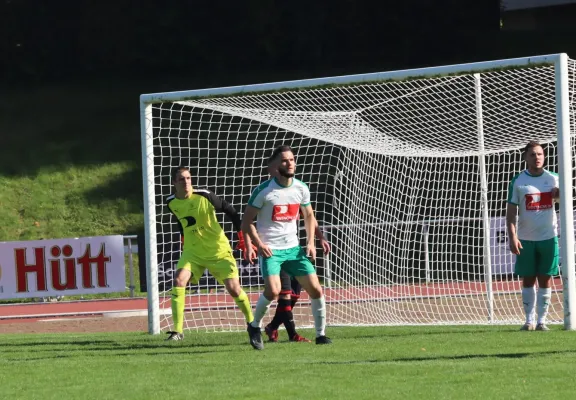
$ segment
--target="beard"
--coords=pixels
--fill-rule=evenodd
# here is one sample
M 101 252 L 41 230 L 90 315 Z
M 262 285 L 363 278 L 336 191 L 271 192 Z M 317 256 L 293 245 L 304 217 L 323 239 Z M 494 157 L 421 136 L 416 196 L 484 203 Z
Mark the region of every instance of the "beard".
M 294 173 L 288 172 L 288 170 L 284 168 L 278 168 L 278 173 L 282 176 L 286 178 L 290 178 L 294 177 Z

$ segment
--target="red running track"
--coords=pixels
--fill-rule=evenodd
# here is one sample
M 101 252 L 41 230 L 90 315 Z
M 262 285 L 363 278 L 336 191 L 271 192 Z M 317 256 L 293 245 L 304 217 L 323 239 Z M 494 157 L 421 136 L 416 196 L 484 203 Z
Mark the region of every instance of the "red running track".
M 107 313 L 120 312 L 142 312 L 147 310 L 147 300 L 143 298 L 122 298 L 120 299 L 69 301 L 50 303 L 25 303 L 0 305 L 0 323 L 7 323 L 19 319 L 30 319 L 81 316 L 100 316 Z M 356 302 L 369 300 L 380 301 L 447 296 L 458 296 L 481 295 L 486 294 L 486 284 L 482 282 L 451 282 L 447 283 L 383 286 L 377 286 L 325 289 L 325 293 L 327 302 Z M 186 310 L 193 310 L 225 307 L 234 307 L 235 303 L 225 292 L 188 296 L 186 303 Z M 512 293 L 520 291 L 520 283 L 516 281 L 495 281 L 492 286 L 495 293 Z M 562 290 L 562 284 L 560 278 L 554 278 L 552 286 L 553 291 Z M 252 293 L 248 295 L 253 303 L 257 300 L 259 293 Z M 170 309 L 170 302 L 167 298 L 162 307 Z M 308 300 L 306 293 L 302 293 L 301 300 Z

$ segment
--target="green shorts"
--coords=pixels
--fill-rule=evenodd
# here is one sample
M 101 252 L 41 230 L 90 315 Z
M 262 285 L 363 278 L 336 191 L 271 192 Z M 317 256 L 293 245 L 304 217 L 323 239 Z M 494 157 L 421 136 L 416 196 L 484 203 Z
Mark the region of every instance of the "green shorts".
M 280 271 L 283 270 L 292 277 L 309 275 L 317 273 L 316 272 L 315 268 L 306 255 L 304 251 L 300 246 L 287 249 L 276 249 L 272 250 L 273 255 L 267 258 L 261 257 L 260 258 L 259 262 L 263 277 L 274 275 L 280 275 Z
M 515 273 L 521 277 L 545 275 L 551 276 L 558 275 L 559 271 L 558 265 L 559 263 L 559 255 L 558 238 L 556 237 L 550 239 L 541 241 L 534 241 L 520 240 L 522 247 L 520 250 L 520 254 L 516 256 Z

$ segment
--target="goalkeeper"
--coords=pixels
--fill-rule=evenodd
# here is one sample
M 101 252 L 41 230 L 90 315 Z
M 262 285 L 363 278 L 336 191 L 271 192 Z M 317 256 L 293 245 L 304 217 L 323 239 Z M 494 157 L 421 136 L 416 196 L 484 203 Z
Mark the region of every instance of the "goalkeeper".
M 276 310 L 273 318 L 269 324 L 265 326 L 265 332 L 268 337 L 270 342 L 278 342 L 278 327 L 284 323 L 290 342 L 310 342 L 310 340 L 298 334 L 296 330 L 293 314 L 293 309 L 300 297 L 301 290 L 301 286 L 297 279 L 289 276 L 289 274 L 282 270 L 280 272 L 281 290 L 278 298 Z M 324 237 L 316 223 L 315 235 L 321 244 L 325 255 L 329 253 L 331 249 L 330 245 Z M 278 177 L 278 171 L 273 166 L 269 159 L 268 166 L 268 172 L 271 178 Z
M 185 167 L 178 167 L 173 171 L 172 176 L 175 192 L 167 198 L 166 203 L 169 210 L 176 218 L 179 224 L 180 231 L 184 238 L 183 251 L 177 265 L 171 303 L 174 331 L 169 332 L 168 340 L 183 340 L 183 321 L 185 302 L 185 290 L 189 280 L 196 284 L 206 269 L 224 286 L 244 315 L 248 324 L 254 320 L 248 296 L 240 286 L 237 264 L 232 254 L 231 246 L 216 217 L 216 212 L 223 212 L 229 217 L 238 233 L 238 248 L 247 256 L 246 245 L 251 246 L 249 238 L 246 244 L 240 229 L 241 218 L 234 207 L 211 192 L 203 189 L 196 189 L 192 187 L 190 170 Z

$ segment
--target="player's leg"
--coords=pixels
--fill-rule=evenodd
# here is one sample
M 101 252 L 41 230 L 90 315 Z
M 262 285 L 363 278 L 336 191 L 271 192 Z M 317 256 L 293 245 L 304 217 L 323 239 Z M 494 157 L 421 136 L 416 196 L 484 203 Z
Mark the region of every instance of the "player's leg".
M 538 289 L 537 296 L 537 313 L 538 317 L 537 321 L 536 330 L 543 331 L 549 330 L 546 325 L 546 319 L 551 298 L 551 288 L 552 276 L 558 275 L 559 271 L 558 267 L 559 261 L 559 256 L 558 237 L 543 241 L 536 242 L 537 260 L 538 261 L 537 268 Z
M 274 250 L 274 255 L 268 258 L 261 257 L 259 262 L 264 281 L 265 288 L 264 291 L 259 298 L 254 313 L 254 319 L 251 325 L 260 328 L 262 320 L 268 311 L 271 302 L 277 299 L 281 290 L 280 273 L 280 267 L 283 261 L 282 254 L 278 255 L 278 250 Z
M 249 299 L 247 295 L 240 285 L 239 277 L 239 273 L 236 261 L 231 254 L 229 254 L 224 256 L 219 260 L 208 268 L 209 272 L 215 277 L 218 282 L 224 285 L 227 291 L 231 296 L 243 314 L 247 323 L 253 322 L 253 315 Z
M 268 337 L 270 342 L 278 342 L 278 329 L 280 325 L 286 321 L 288 312 L 291 314 L 290 296 L 291 290 L 290 282 L 291 278 L 285 271 L 281 270 L 280 275 L 281 289 L 278 298 L 275 314 L 272 320 L 265 328 L 265 332 Z M 290 335 L 291 332 L 288 332 L 290 338 Z
M 535 289 L 536 277 L 536 252 L 535 241 L 521 241 L 522 247 L 520 254 L 516 256 L 515 269 L 515 273 L 522 278 L 522 300 L 525 313 L 525 323 L 520 329 L 531 331 L 535 329 L 535 324 L 534 317 L 536 302 L 536 293 Z
M 302 287 L 296 278 L 291 278 L 291 306 L 293 310 L 295 308 L 294 307 L 298 301 L 299 300 Z
M 196 277 L 200 277 L 202 273 L 202 269 L 198 264 L 194 264 L 190 259 L 188 254 L 183 253 L 177 265 L 176 273 L 173 286 L 171 292 L 171 305 L 174 330 L 167 333 L 170 335 L 167 340 L 183 340 L 183 326 L 185 302 L 185 292 L 189 279 L 195 281 Z
M 287 272 L 294 276 L 306 291 L 311 299 L 311 306 L 316 332 L 316 344 L 328 344 L 332 341 L 325 335 L 326 317 L 326 311 L 325 300 L 322 288 L 319 281 L 314 267 L 306 255 L 302 248 L 298 246 L 292 249 L 292 258 L 286 263 L 287 267 Z
M 271 302 L 278 297 L 281 287 L 279 274 L 282 261 L 282 257 L 273 251 L 273 256 L 268 258 L 260 257 L 259 263 L 264 280 L 265 289 L 259 298 L 256 304 L 253 321 L 249 324 L 247 329 L 250 336 L 251 343 L 254 348 L 259 350 L 264 348 L 261 335 L 261 326 L 262 320 L 268 311 Z
M 278 329 L 281 324 L 284 324 L 290 341 L 293 342 L 310 342 L 310 341 L 297 333 L 291 303 L 292 279 L 289 274 L 282 270 L 281 270 L 280 275 L 281 285 L 281 289 L 278 300 L 277 306 L 273 320 L 265 327 L 265 331 L 271 342 L 277 342 L 278 338 Z
M 291 291 L 290 298 L 291 300 L 290 304 L 291 308 L 291 320 L 289 321 L 293 325 L 295 330 L 295 324 L 293 314 L 293 310 L 295 305 L 299 299 L 302 287 L 298 281 L 295 277 L 291 277 L 290 285 L 291 287 Z M 302 342 L 310 342 L 310 340 L 296 333 L 296 335 L 290 339 L 291 341 Z

